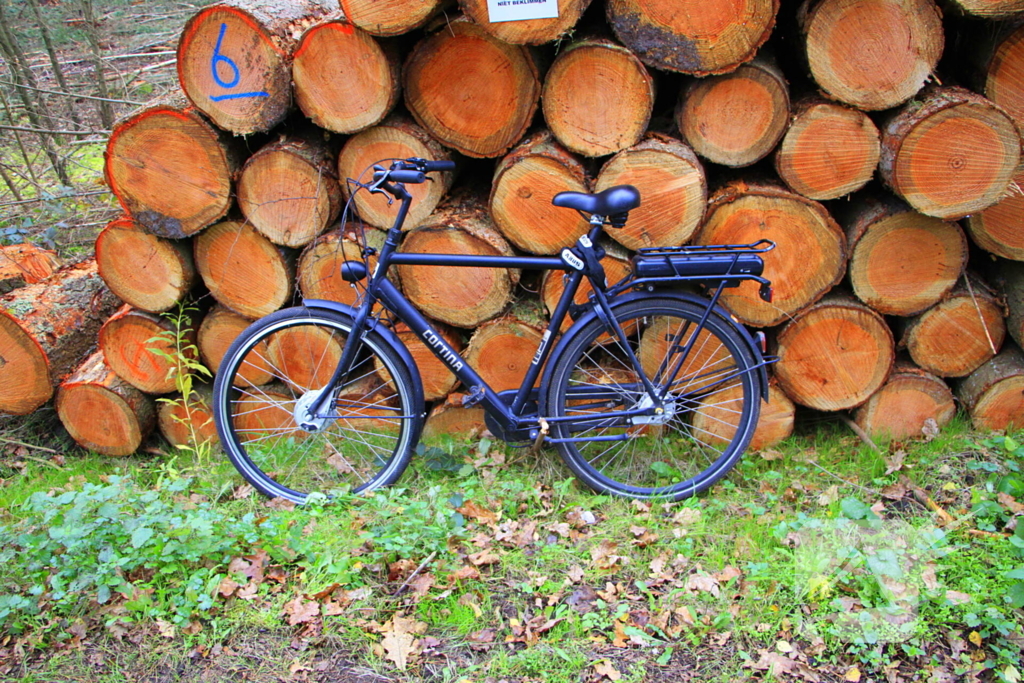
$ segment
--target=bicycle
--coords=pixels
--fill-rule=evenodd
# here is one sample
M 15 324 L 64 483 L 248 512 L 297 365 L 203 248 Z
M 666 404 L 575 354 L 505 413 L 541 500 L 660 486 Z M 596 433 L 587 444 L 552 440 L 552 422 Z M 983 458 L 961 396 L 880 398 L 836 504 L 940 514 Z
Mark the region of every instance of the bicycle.
M 632 260 L 632 274 L 610 287 L 606 284 L 599 238 L 605 228 L 623 229 L 630 211 L 640 205 L 639 191 L 625 184 L 595 194 L 564 192 L 553 197 L 553 205 L 576 210 L 588 219 L 589 230 L 557 256 L 503 256 L 405 253 L 398 251 L 404 221 L 412 199 L 405 185 L 425 182 L 428 173 L 454 169 L 454 163 L 411 158 L 374 166 L 373 180 L 356 188 L 400 200 L 396 218 L 379 252 L 363 243 L 362 260 L 346 260 L 340 268 L 343 279 L 362 288 L 355 307 L 327 300 L 304 300 L 302 305 L 278 311 L 252 324 L 233 342 L 222 361 L 213 389 L 216 428 L 229 458 L 244 478 L 263 494 L 303 503 L 310 493 L 359 492 L 393 484 L 406 469 L 419 440 L 427 412 L 418 370 L 407 348 L 392 331 L 394 321 L 404 322 L 467 387 L 464 404 L 484 406 L 488 431 L 512 445 L 554 445 L 573 474 L 595 491 L 633 498 L 679 500 L 708 489 L 734 466 L 748 445 L 768 390 L 763 334 L 752 335 L 717 304 L 723 289 L 756 280 L 761 298 L 772 299 L 760 255 L 776 246 L 766 239 L 752 244 L 640 249 Z M 519 389 L 496 393 L 386 277 L 390 267 L 400 264 L 562 270 L 566 286 Z M 574 304 L 574 296 L 585 278 L 593 290 L 585 304 Z M 692 282 L 704 285 L 710 297 L 679 289 Z M 573 322 L 566 332 L 558 333 L 567 314 Z

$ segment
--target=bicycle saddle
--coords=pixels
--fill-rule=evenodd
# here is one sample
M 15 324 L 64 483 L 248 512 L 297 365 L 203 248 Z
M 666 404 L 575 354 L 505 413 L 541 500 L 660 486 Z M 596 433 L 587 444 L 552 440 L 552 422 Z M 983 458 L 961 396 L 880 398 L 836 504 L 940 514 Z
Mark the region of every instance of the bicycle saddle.
M 593 194 L 577 192 L 561 192 L 554 196 L 551 203 L 555 206 L 575 209 L 579 211 L 602 216 L 607 216 L 624 213 L 640 206 L 640 192 L 632 185 L 617 185 L 609 188 L 599 193 Z

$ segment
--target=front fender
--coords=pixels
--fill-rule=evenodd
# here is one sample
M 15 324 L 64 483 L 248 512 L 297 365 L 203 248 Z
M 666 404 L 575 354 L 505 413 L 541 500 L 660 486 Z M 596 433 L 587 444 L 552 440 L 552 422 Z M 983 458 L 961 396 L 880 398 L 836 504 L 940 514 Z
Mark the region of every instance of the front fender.
M 673 299 L 687 302 L 702 308 L 707 308 L 708 299 L 688 292 L 669 290 L 660 290 L 654 295 L 647 292 L 630 292 L 617 296 L 609 302 L 613 311 L 620 306 L 633 301 L 654 298 Z M 769 391 L 767 370 L 761 350 L 750 333 L 744 325 L 737 323 L 736 326 L 750 352 L 762 381 L 762 397 L 767 403 Z M 598 317 L 597 309 L 591 308 L 587 313 L 580 317 L 565 335 L 561 338 L 552 352 L 550 358 L 557 358 L 566 346 L 587 323 Z M 727 320 L 732 321 L 732 315 L 720 306 L 716 305 L 712 312 Z M 548 368 L 545 368 L 545 375 L 541 386 L 547 387 Z M 542 389 L 542 395 L 546 393 L 546 389 Z
M 380 324 L 375 324 L 370 328 L 370 333 L 380 338 L 382 342 L 392 347 L 409 370 L 413 383 L 414 399 L 417 405 L 424 405 L 422 382 L 418 366 L 408 349 L 398 336 L 389 328 Z M 310 299 L 303 299 L 303 307 L 316 310 L 317 309 L 325 310 L 354 319 L 358 311 L 353 307 L 343 303 L 328 300 Z

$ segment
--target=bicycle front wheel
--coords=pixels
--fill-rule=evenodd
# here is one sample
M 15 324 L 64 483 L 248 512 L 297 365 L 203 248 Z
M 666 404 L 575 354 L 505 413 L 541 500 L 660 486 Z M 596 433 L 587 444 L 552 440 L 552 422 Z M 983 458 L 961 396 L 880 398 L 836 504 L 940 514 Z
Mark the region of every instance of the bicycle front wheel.
M 265 495 L 304 503 L 309 493 L 356 492 L 392 484 L 406 468 L 422 426 L 422 397 L 417 395 L 411 373 L 396 349 L 375 331 L 367 332 L 351 373 L 314 416 L 309 415 L 310 406 L 319 398 L 336 368 L 353 324 L 349 316 L 299 307 L 278 311 L 253 324 L 234 341 L 221 363 L 214 386 L 214 413 L 216 426 L 225 451 L 243 477 Z
M 702 330 L 697 328 L 705 309 L 694 303 L 671 298 L 651 297 L 628 302 L 615 307 L 615 316 L 626 335 L 626 345 L 608 334 L 598 318 L 585 325 L 552 361 L 552 370 L 542 391 L 545 402 L 541 413 L 552 417 L 551 434 L 566 464 L 580 480 L 597 491 L 626 497 L 680 500 L 709 488 L 736 464 L 749 443 L 758 419 L 762 384 L 753 352 L 733 322 L 713 311 Z M 629 358 L 627 348 L 638 358 L 642 370 L 663 397 L 661 414 L 637 415 L 654 404 Z

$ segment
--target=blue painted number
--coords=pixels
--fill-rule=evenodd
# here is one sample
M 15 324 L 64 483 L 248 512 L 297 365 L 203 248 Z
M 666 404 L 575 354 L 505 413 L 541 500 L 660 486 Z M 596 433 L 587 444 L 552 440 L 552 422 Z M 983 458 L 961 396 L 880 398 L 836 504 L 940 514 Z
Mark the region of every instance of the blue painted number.
M 232 89 L 240 83 L 240 71 L 234 60 L 221 54 L 222 42 L 228 26 L 222 22 L 216 45 L 210 63 L 211 72 L 214 80 L 219 86 L 225 89 Z M 219 102 L 225 100 L 252 97 L 269 97 L 269 93 L 261 91 L 231 93 L 215 96 L 211 95 L 210 99 L 214 102 Z M 230 71 L 232 78 L 228 81 L 222 80 L 218 65 L 225 65 Z

